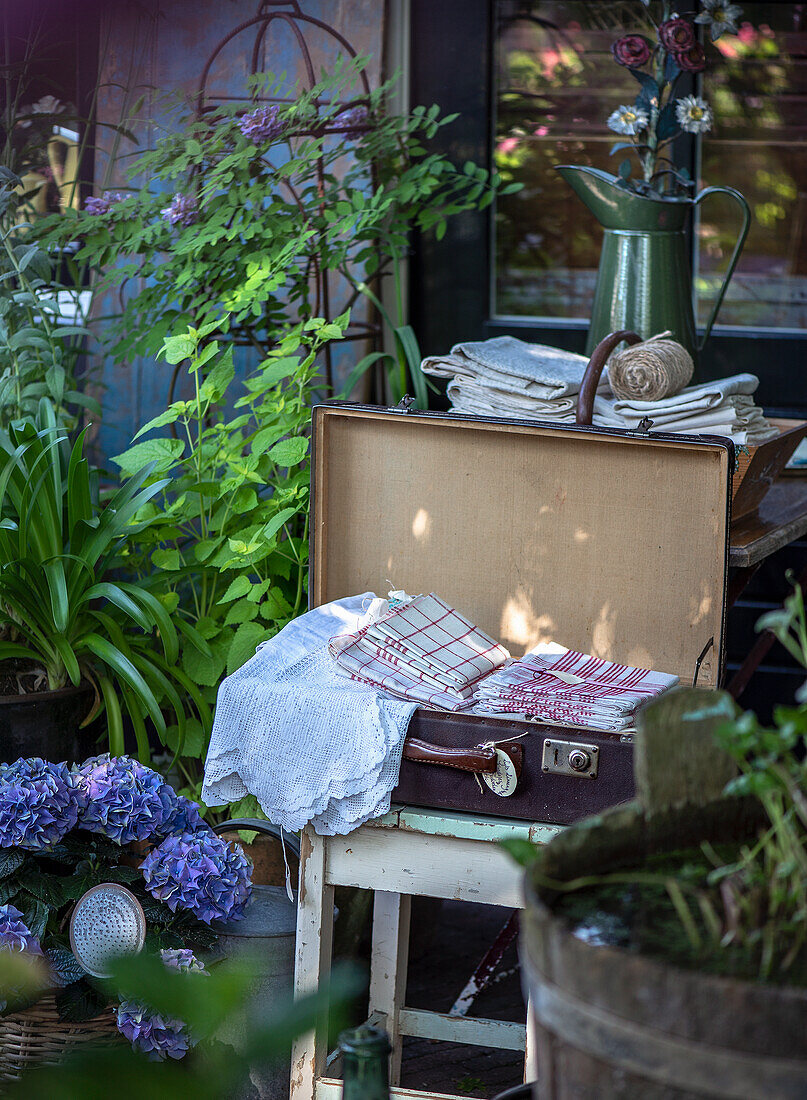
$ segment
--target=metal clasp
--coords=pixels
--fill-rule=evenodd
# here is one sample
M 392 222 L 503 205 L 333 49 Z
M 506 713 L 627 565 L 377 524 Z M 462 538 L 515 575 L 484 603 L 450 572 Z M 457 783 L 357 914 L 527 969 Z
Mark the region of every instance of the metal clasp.
M 628 430 L 628 434 L 645 435 L 650 434 L 650 429 L 654 426 L 654 422 L 651 418 L 644 416 L 639 422 L 636 428 Z
M 546 738 L 543 743 L 542 772 L 547 773 L 596 779 L 598 770 L 598 760 L 599 750 L 597 746 L 585 743 L 569 742 L 557 739 Z
M 393 407 L 393 411 L 397 411 L 405 413 L 409 413 L 414 405 L 415 399 L 406 393 L 401 399 L 397 405 Z

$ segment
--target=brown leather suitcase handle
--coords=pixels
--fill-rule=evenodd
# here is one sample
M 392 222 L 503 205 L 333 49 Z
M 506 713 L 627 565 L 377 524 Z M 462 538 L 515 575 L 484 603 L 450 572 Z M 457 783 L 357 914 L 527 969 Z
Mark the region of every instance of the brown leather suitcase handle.
M 455 748 L 436 745 L 416 738 L 406 737 L 404 744 L 403 756 L 405 760 L 447 766 L 467 771 L 492 774 L 496 769 L 496 754 L 493 747 L 459 747 Z M 506 752 L 514 763 L 517 775 L 520 776 L 523 751 L 521 745 L 503 743 L 496 746 Z
M 620 330 L 606 336 L 595 348 L 588 363 L 582 382 L 577 404 L 576 423 L 580 425 L 592 425 L 594 402 L 601 374 L 610 355 L 621 342 L 625 341 L 631 346 L 642 342 L 642 338 L 632 330 Z

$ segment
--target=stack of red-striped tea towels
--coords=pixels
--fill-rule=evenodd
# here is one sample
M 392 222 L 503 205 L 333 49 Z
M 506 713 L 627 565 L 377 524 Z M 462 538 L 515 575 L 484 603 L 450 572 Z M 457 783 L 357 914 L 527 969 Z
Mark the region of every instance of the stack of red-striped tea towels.
M 339 669 L 351 679 L 374 686 L 395 697 L 414 700 L 430 708 L 457 711 L 473 708 L 486 713 L 518 713 L 549 722 L 612 731 L 630 727 L 637 706 L 676 685 L 678 677 L 623 665 L 554 646 L 551 652 L 534 652 L 517 659 L 464 616 L 433 593 L 391 602 L 374 601 L 379 610 L 354 632 L 334 637 L 328 647 Z
M 416 700 L 427 706 L 452 711 L 465 709 L 473 705 L 474 685 L 510 657 L 508 651 L 433 593 L 405 599 L 354 633 L 332 638 L 329 648 L 340 670 L 352 679 L 375 686 L 394 696 Z
M 577 725 L 605 731 L 617 731 L 631 727 L 637 707 L 678 684 L 677 676 L 620 664 L 570 650 L 551 652 L 532 652 L 519 659 L 508 662 L 478 684 L 475 694 L 476 708 L 485 712 L 525 714 L 553 724 Z

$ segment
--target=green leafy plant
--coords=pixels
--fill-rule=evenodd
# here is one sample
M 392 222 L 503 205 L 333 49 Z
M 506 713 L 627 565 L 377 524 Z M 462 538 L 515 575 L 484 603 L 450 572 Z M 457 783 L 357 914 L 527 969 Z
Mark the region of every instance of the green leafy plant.
M 142 759 L 150 758 L 145 723 L 147 717 L 162 737 L 166 731 L 163 705 L 173 714 L 181 739 L 185 727 L 186 695 L 204 716 L 209 709 L 194 685 L 175 665 L 179 634 L 163 602 L 145 589 L 114 576 L 127 540 L 145 531 L 150 521 L 141 515 L 146 504 L 164 488 L 166 481 L 149 481 L 154 467 L 147 465 L 135 473 L 104 504 L 99 501 L 97 479 L 83 453 L 86 428 L 70 447 L 66 433 L 58 426 L 52 403 L 42 398 L 36 417 L 13 422 L 0 437 L 0 659 L 25 660 L 41 667 L 50 691 L 88 679 L 98 692 L 98 706 L 106 711 L 110 750 L 116 754 L 123 753 L 123 713 L 131 719 Z
M 107 1100 L 112 1082 L 117 1100 L 216 1100 L 249 1091 L 249 1070 L 252 1065 L 288 1064 L 292 1041 L 327 1019 L 334 1032 L 347 1025 L 350 1007 L 366 983 L 354 968 L 336 967 L 328 983 L 323 983 L 315 994 L 295 1000 L 281 998 L 269 1019 L 250 1011 L 250 998 L 254 988 L 254 971 L 247 961 L 227 961 L 212 968 L 209 974 L 169 971 L 157 957 L 146 953 L 117 961 L 112 977 L 105 984 L 115 996 L 140 1001 L 167 1019 L 184 1019 L 199 1042 L 182 1062 L 154 1062 L 122 1041 L 114 1046 L 75 1053 L 65 1064 L 32 1069 L 18 1082 L 10 1086 L 9 1098 L 48 1097 L 52 1100 Z M 0 952 L 0 989 L 27 985 L 34 990 L 42 978 L 33 958 Z M 237 1050 L 215 1039 L 217 1032 L 234 1012 L 244 1017 L 243 1035 Z
M 114 460 L 126 476 L 149 462 L 155 493 L 137 513 L 144 526 L 127 547 L 128 565 L 171 614 L 179 630 L 178 668 L 213 703 L 219 679 L 244 664 L 258 646 L 304 609 L 307 591 L 310 403 L 319 379 L 317 355 L 326 342 L 341 338 L 349 321 L 345 314 L 330 323 L 316 318 L 289 329 L 259 367 L 236 387 L 232 345 L 220 338 L 216 321 L 165 339 L 163 351 L 169 364 L 186 364 L 193 389 L 190 399 L 177 401 L 141 429 L 132 447 Z M 211 729 L 210 712 L 191 715 L 184 729 L 168 731 L 168 746 L 181 753 L 185 779 L 195 795 Z
M 199 119 L 180 106 L 173 131 L 131 164 L 132 176 L 149 182 L 138 194 L 113 196 L 95 209 L 43 222 L 39 230 L 49 243 L 81 238 L 79 258 L 102 272 L 106 286 L 128 285 L 124 310 L 112 329 L 112 348 L 117 359 L 158 352 L 165 337 L 227 313 L 223 336 L 253 346 L 264 358 L 284 326 L 325 312 L 326 304 L 318 300 L 319 273 L 344 277 L 344 291 L 331 290 L 340 311 L 366 293 L 377 306 L 381 299 L 381 280 L 407 255 L 411 231 L 444 233 L 449 216 L 491 203 L 502 179 L 469 162 L 460 168 L 428 150 L 425 143 L 452 118 L 440 119 L 438 107 L 418 107 L 405 116 L 389 116 L 384 107 L 388 84 L 367 96 L 356 91 L 363 62 L 342 60 L 312 91 L 293 92 L 271 73 L 253 77 L 248 102 L 219 108 Z M 411 335 L 397 306 L 395 364 L 374 352 L 390 369 L 397 394 L 402 365 L 421 384 L 412 368 Z M 283 102 L 273 107 L 257 106 L 275 97 Z
M 83 339 L 90 334 L 85 327 L 60 323 L 58 305 L 50 283 L 52 276 L 50 259 L 44 250 L 24 233 L 28 226 L 16 224 L 7 215 L 16 205 L 15 188 L 21 181 L 5 168 L 0 167 L 0 361 L 0 424 L 35 412 L 40 398 L 49 397 L 60 419 L 68 424 L 74 423 L 74 412 L 82 407 L 97 415 L 101 411 L 96 401 L 79 391 L 75 378 L 76 357 Z

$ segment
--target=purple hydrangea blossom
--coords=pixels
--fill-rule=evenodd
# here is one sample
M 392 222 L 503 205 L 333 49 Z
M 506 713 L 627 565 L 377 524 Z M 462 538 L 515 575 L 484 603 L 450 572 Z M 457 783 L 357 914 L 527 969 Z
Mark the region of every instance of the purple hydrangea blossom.
M 106 215 L 114 205 L 125 200 L 127 196 L 119 192 L 115 192 L 105 191 L 101 197 L 88 197 L 85 202 L 85 209 L 88 214 L 97 216 Z
M 195 197 L 176 192 L 169 206 L 161 210 L 161 217 L 172 226 L 180 225 L 186 227 L 196 223 L 198 216 L 198 211 Z
M 162 1016 L 151 1011 L 140 1003 L 129 1000 L 122 1000 L 119 1005 L 116 1014 L 118 1029 L 131 1044 L 134 1049 L 143 1052 L 151 1061 L 161 1061 L 167 1058 L 181 1059 L 188 1051 L 193 1043 L 182 1021 L 173 1017 Z
M 140 866 L 146 887 L 153 896 L 168 905 L 172 912 L 182 909 L 190 911 L 203 922 L 236 920 L 241 918 L 251 894 L 251 864 L 239 846 L 232 848 L 223 840 L 210 831 L 169 836 L 150 852 Z
M 192 833 L 202 830 L 210 830 L 202 818 L 197 804 L 184 796 L 176 793 L 166 782 L 163 794 L 163 800 L 168 815 L 161 831 L 166 835 L 185 832 Z
M 47 762 L 40 758 L 19 759 L 12 764 L 0 763 L 0 847 L 18 847 L 28 850 L 39 850 L 53 846 L 76 825 L 83 798 L 66 764 Z
M 11 904 L 0 905 L 0 950 L 24 952 L 35 955 L 43 956 L 39 940 L 30 930 L 25 923 L 21 912 Z
M 191 949 L 185 948 L 181 949 L 163 949 L 160 954 L 162 962 L 168 967 L 180 972 L 196 971 L 206 973 L 207 972 L 202 962 L 196 958 Z
M 281 136 L 286 125 L 280 115 L 280 108 L 276 105 L 268 105 L 259 107 L 241 117 L 238 122 L 239 127 L 244 135 L 254 143 L 263 142 L 271 142 Z
M 117 1027 L 130 1042 L 134 1048 L 143 1052 L 152 1060 L 163 1060 L 167 1057 L 181 1059 L 194 1043 L 182 1020 L 174 1017 L 160 1016 L 141 1003 L 130 1000 L 122 1000 L 117 1010 Z M 163 949 L 160 954 L 161 960 L 168 968 L 181 972 L 195 972 L 207 973 L 202 963 L 198 960 L 190 949 Z
M 334 125 L 344 130 L 346 137 L 351 138 L 359 137 L 366 127 L 370 117 L 368 108 L 363 104 L 347 109 L 336 115 L 333 121 Z
M 85 804 L 78 818 L 78 827 L 100 833 L 122 845 L 163 834 L 175 811 L 176 796 L 160 775 L 128 756 L 111 757 L 108 753 L 88 759 L 74 771 L 76 784 L 84 796 Z

